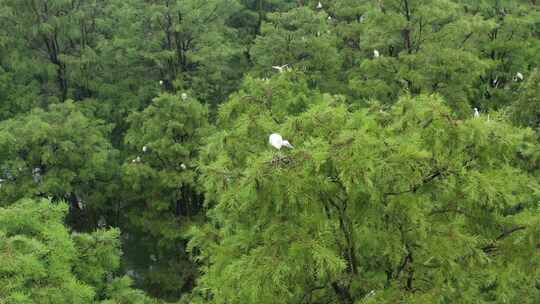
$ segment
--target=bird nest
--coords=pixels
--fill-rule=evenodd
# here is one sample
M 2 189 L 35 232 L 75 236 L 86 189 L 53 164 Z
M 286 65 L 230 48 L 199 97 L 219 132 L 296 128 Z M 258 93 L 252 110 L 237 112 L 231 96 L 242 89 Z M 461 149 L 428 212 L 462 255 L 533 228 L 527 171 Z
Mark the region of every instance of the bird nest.
M 286 155 L 275 155 L 273 159 L 270 161 L 273 166 L 276 167 L 289 166 L 294 164 L 294 160 L 292 156 Z

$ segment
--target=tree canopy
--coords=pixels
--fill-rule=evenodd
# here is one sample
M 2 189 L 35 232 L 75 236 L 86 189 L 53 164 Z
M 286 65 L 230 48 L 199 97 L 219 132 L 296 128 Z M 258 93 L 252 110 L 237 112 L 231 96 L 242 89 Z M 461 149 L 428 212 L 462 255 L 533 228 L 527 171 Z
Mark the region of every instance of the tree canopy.
M 228 303 L 360 304 L 365 303 L 539 303 L 540 299 L 540 2 L 531 0 L 8 0 L 0 1 L 0 304 L 23 303 Z M 271 133 L 291 143 L 283 146 L 268 143 Z

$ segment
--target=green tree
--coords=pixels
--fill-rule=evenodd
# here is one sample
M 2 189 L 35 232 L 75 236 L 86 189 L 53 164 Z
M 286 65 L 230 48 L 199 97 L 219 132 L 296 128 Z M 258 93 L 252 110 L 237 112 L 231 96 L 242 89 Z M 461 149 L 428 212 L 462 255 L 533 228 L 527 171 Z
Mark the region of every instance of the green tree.
M 23 197 L 51 197 L 55 200 L 68 200 L 72 208 L 73 224 L 82 229 L 96 226 L 97 220 L 96 209 L 108 210 L 108 204 L 117 185 L 111 182 L 115 177 L 116 153 L 107 138 L 111 128 L 99 120 L 84 115 L 73 102 L 68 101 L 62 104 L 52 105 L 46 110 L 36 109 L 27 114 L 0 123 L 0 177 L 4 181 L 0 190 L 0 205 L 9 204 Z
M 335 91 L 338 86 L 336 81 L 341 62 L 336 46 L 336 38 L 330 30 L 332 21 L 327 19 L 327 14 L 320 12 L 316 12 L 307 7 L 300 7 L 283 13 L 279 12 L 268 15 L 268 22 L 263 23 L 261 35 L 257 37 L 250 52 L 257 73 L 267 79 L 271 75 L 278 72 L 272 67 L 287 65 L 288 68 L 303 72 L 307 75 L 312 86 L 316 86 L 328 91 Z
M 96 75 L 97 57 L 94 50 L 101 35 L 100 20 L 105 2 L 100 0 L 85 1 L 57 0 L 52 1 L 18 0 L 1 0 L 0 5 L 3 9 L 2 18 L 4 22 L 3 32 L 16 39 L 19 46 L 18 51 L 24 54 L 28 63 L 32 63 L 33 70 L 26 71 L 41 82 L 41 96 L 46 97 L 54 97 L 50 102 L 64 101 L 70 98 L 81 99 L 88 96 L 96 87 L 92 77 Z
M 227 24 L 228 18 L 240 8 L 234 0 L 220 1 L 208 1 L 192 0 L 188 1 L 170 0 L 151 1 L 131 0 L 129 1 L 113 1 L 113 18 L 119 20 L 122 27 L 108 48 L 108 57 L 119 58 L 122 65 L 130 71 L 138 71 L 144 73 L 146 77 L 141 77 L 141 73 L 133 76 L 143 79 L 155 86 L 161 81 L 163 89 L 170 92 L 182 91 L 190 89 L 202 100 L 212 101 L 229 92 L 238 78 L 238 72 L 242 70 L 228 64 L 233 62 L 238 51 L 233 38 L 234 32 Z
M 283 303 L 435 303 L 537 302 L 540 298 L 536 280 L 539 261 L 537 249 L 540 240 L 537 181 L 528 174 L 528 160 L 522 157 L 523 143 L 535 144 L 531 131 L 514 128 L 504 121 L 483 117 L 459 121 L 439 97 L 422 95 L 416 98 L 403 98 L 388 111 L 381 111 L 379 106 L 354 111 L 335 98 L 305 91 L 311 102 L 301 112 L 284 110 L 297 103 L 298 97 L 273 99 L 253 93 L 279 83 L 259 83 L 233 97 L 221 110 L 218 126 L 222 131 L 213 136 L 206 151 L 204 171 L 205 188 L 213 208 L 208 212 L 212 222 L 193 232 L 192 249 L 204 267 L 196 299 L 208 303 L 274 303 L 277 298 Z M 294 150 L 277 151 L 268 145 L 267 138 L 271 132 L 279 132 L 295 146 Z
M 365 5 L 361 25 L 358 25 L 360 34 L 359 49 L 364 55 L 364 59 L 359 63 L 360 69 L 351 73 L 351 91 L 353 96 L 366 100 L 375 99 L 388 103 L 396 102 L 401 93 L 417 94 L 424 93 L 438 93 L 444 96 L 447 101 L 452 103 L 452 108 L 461 114 L 468 113 L 471 105 L 476 102 L 475 98 L 480 94 L 478 82 L 489 66 L 488 61 L 482 58 L 476 38 L 487 34 L 496 25 L 491 21 L 467 14 L 459 4 L 454 1 L 416 1 L 406 0 L 404 1 L 370 1 L 370 5 Z M 380 56 L 375 56 L 376 50 Z
M 143 111 L 134 113 L 129 117 L 130 127 L 126 136 L 126 143 L 130 150 L 130 157 L 123 167 L 126 203 L 121 208 L 122 218 L 126 219 L 126 231 L 133 232 L 136 243 L 132 257 L 128 251 L 128 256 L 146 275 L 144 284 L 148 286 L 148 290 L 162 297 L 178 297 L 180 293 L 192 289 L 197 273 L 195 265 L 191 263 L 185 253 L 186 236 L 185 231 L 189 226 L 200 221 L 202 216 L 203 198 L 198 179 L 198 151 L 204 139 L 210 131 L 207 109 L 196 100 L 184 93 L 180 96 L 164 94 L 154 99 L 151 105 Z
M 119 293 L 131 296 L 132 303 L 153 303 L 141 293 L 129 288 L 129 279 L 124 278 L 111 281 L 113 273 L 119 266 L 120 256 L 119 231 L 115 229 L 109 230 L 99 230 L 91 234 L 70 234 L 63 221 L 69 207 L 63 203 L 53 203 L 44 199 L 37 201 L 26 199 L 13 203 L 10 207 L 0 209 L 0 303 L 12 304 L 19 303 L 92 303 L 106 299 L 101 295 L 113 295 L 106 303 L 128 303 L 121 299 L 116 301 Z

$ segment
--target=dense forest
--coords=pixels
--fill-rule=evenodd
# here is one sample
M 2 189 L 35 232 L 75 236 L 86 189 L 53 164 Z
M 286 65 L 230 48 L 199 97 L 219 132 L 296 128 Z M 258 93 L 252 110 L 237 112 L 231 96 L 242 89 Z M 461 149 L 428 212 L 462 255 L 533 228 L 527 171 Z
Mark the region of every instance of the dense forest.
M 540 0 L 0 0 L 0 304 L 60 303 L 145 304 L 170 303 L 221 304 L 508 303 L 540 303 Z

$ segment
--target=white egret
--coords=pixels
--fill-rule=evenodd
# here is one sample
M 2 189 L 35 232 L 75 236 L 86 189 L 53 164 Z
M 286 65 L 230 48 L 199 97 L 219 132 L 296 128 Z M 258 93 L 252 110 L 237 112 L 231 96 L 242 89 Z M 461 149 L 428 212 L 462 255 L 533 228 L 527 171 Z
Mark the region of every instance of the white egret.
M 367 299 L 371 297 L 376 293 L 374 292 L 376 291 L 372 290 L 365 296 L 364 295 L 364 299 Z
M 99 226 L 97 227 L 103 228 L 107 225 L 106 222 L 105 218 L 102 216 L 101 216 L 98 221 L 97 225 Z
M 149 150 L 148 149 L 146 145 L 142 147 L 142 152 L 145 153 Z
M 322 3 L 319 1 L 316 7 L 318 9 L 322 9 L 323 7 Z
M 181 99 L 184 101 L 185 101 L 189 98 L 188 97 L 187 93 L 182 93 L 181 95 Z
M 38 167 L 37 167 L 33 169 L 33 179 L 35 183 L 40 183 L 42 178 L 41 177 L 41 169 Z
M 330 21 L 332 20 L 332 17 L 330 16 L 329 15 L 327 19 Z
M 279 150 L 283 147 L 286 147 L 291 149 L 294 148 L 288 141 L 283 139 L 282 136 L 276 133 L 274 133 L 270 135 L 269 139 L 269 143 L 274 147 Z
M 474 118 L 478 118 L 480 115 L 478 110 L 475 106 L 474 111 Z
M 160 80 L 159 83 L 161 85 L 165 84 L 164 83 L 163 80 Z
M 522 73 L 521 72 L 517 72 L 515 77 L 515 81 L 523 81 L 524 79 L 524 77 Z
M 77 199 L 77 205 L 80 210 L 83 210 L 85 205 L 83 201 L 81 199 Z
M 281 73 L 283 72 L 288 68 L 288 64 L 285 64 L 281 66 L 272 66 L 272 68 L 278 70 L 280 74 Z
M 380 55 L 379 51 L 375 49 L 373 52 L 374 59 L 375 58 L 379 58 L 380 56 Z
M 181 166 L 181 169 L 185 170 L 187 167 L 184 163 L 181 163 L 180 168 Z

